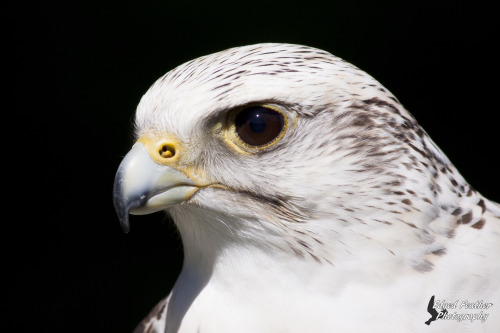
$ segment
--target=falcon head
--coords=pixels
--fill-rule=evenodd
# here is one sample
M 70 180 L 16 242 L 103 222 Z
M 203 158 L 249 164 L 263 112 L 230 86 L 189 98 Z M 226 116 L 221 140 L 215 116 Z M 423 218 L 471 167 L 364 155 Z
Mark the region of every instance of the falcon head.
M 231 262 L 237 255 L 262 253 L 276 261 L 294 260 L 316 264 L 338 265 L 349 260 L 376 261 L 383 265 L 406 263 L 417 270 L 427 271 L 433 268 L 427 256 L 444 250 L 445 240 L 453 236 L 457 214 L 451 214 L 472 191 L 445 156 L 392 94 L 373 78 L 354 66 L 324 51 L 304 46 L 284 44 L 259 44 L 230 49 L 190 61 L 170 71 L 153 84 L 138 105 L 135 122 L 136 142 L 119 167 L 114 186 L 114 203 L 124 231 L 129 231 L 128 214 L 145 214 L 164 210 L 173 218 L 182 238 L 185 254 L 185 265 L 202 266 L 210 270 L 222 261 Z

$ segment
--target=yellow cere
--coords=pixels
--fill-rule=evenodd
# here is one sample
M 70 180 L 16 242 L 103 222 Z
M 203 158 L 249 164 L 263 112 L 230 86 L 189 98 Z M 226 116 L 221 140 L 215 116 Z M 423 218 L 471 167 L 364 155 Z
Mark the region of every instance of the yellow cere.
M 195 165 L 186 165 L 181 162 L 182 154 L 186 154 L 186 151 L 179 141 L 174 137 L 170 135 L 163 135 L 159 136 L 151 134 L 147 134 L 139 138 L 137 142 L 145 146 L 148 151 L 150 156 L 156 163 L 174 168 L 186 174 L 190 179 L 194 181 L 196 185 L 201 187 L 209 185 L 205 172 L 200 168 Z
M 167 136 L 157 137 L 153 135 L 145 135 L 138 139 L 137 143 L 138 142 L 144 145 L 148 151 L 152 159 L 156 162 L 160 164 L 171 166 L 175 163 L 177 163 L 182 153 L 182 149 L 179 141 L 171 136 Z

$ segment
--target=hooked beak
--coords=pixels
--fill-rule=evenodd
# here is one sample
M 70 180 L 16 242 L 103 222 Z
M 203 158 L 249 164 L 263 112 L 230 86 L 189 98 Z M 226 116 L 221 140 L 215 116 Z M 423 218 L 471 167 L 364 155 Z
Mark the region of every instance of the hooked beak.
M 142 143 L 139 142 L 134 144 L 132 148 L 124 158 L 119 167 L 115 177 L 113 196 L 114 205 L 122 228 L 126 234 L 130 230 L 128 214 L 141 215 L 153 213 L 167 208 L 173 205 L 178 204 L 188 199 L 199 189 L 192 180 L 182 172 L 169 166 L 159 164 L 152 160 L 146 148 Z

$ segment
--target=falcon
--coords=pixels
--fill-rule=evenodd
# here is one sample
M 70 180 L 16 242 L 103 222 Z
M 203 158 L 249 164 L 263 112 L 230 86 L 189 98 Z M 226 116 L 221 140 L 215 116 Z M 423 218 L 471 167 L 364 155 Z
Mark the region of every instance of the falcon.
M 233 48 L 190 61 L 172 70 L 157 80 L 141 99 L 135 117 L 135 143 L 118 167 L 114 187 L 114 204 L 123 230 L 129 232 L 129 214 L 141 215 L 163 210 L 172 217 L 183 243 L 184 253 L 183 268 L 171 292 L 137 328 L 137 332 L 440 332 L 497 331 L 500 324 L 500 205 L 488 200 L 470 186 L 412 116 L 389 91 L 365 72 L 325 51 L 300 45 L 267 43 Z M 437 304 L 448 304 L 447 315 L 427 325 L 429 300 L 434 295 Z M 487 309 L 451 307 L 464 301 L 470 303 L 493 304 Z M 486 320 L 473 320 L 464 314 L 477 314 L 481 311 Z

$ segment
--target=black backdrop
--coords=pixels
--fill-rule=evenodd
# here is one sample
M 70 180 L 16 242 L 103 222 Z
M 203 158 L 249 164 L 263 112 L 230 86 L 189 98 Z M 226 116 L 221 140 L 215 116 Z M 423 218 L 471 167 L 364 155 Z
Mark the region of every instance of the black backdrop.
M 4 120 L 4 131 L 14 130 L 15 136 L 5 140 L 13 151 L 8 160 L 21 181 L 9 198 L 8 209 L 18 208 L 10 219 L 13 230 L 4 233 L 6 241 L 13 239 L 15 246 L 5 246 L 4 261 L 12 265 L 7 275 L 12 278 L 7 288 L 14 296 L 5 311 L 20 315 L 25 320 L 8 322 L 21 329 L 36 326 L 38 330 L 64 331 L 129 332 L 158 300 L 169 292 L 181 267 L 182 246 L 171 223 L 160 213 L 143 217 L 131 217 L 131 234 L 122 234 L 112 206 L 112 185 L 117 166 L 132 144 L 132 117 L 140 97 L 157 78 L 174 67 L 193 58 L 234 46 L 260 42 L 283 42 L 304 44 L 324 49 L 353 63 L 375 77 L 400 99 L 473 186 L 490 199 L 500 201 L 498 170 L 498 55 L 495 47 L 499 40 L 492 9 L 459 1 L 431 2 L 357 1 L 252 1 L 248 2 L 222 1 L 183 4 L 165 1 L 43 2 L 7 7 L 1 15 L 9 23 L 7 48 L 3 52 L 13 59 L 4 63 L 5 71 L 13 72 L 8 100 L 13 105 L 5 112 L 14 115 L 15 121 Z

